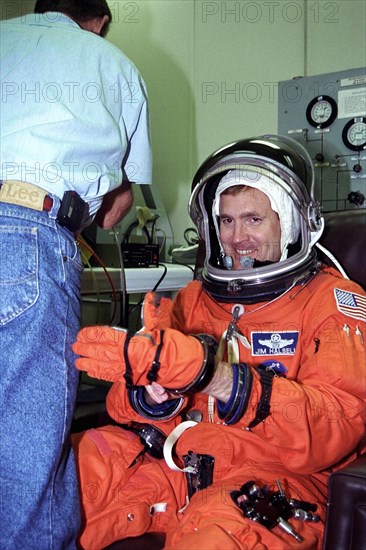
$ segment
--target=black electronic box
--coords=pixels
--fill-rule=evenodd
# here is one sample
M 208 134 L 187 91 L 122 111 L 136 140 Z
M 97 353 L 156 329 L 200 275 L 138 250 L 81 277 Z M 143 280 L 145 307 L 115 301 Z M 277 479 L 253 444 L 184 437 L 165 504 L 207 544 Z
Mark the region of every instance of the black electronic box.
M 159 244 L 133 243 L 122 243 L 121 246 L 123 261 L 125 268 L 134 267 L 146 268 L 155 267 L 159 266 Z

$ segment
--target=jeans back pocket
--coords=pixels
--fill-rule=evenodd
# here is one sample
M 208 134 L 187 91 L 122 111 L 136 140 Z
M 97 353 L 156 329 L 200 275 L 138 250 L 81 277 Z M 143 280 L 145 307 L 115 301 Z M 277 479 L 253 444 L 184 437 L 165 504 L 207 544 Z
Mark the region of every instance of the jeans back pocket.
M 39 295 L 38 272 L 38 237 L 37 228 L 0 225 L 0 326 L 3 326 L 10 321 L 16 318 L 35 304 Z

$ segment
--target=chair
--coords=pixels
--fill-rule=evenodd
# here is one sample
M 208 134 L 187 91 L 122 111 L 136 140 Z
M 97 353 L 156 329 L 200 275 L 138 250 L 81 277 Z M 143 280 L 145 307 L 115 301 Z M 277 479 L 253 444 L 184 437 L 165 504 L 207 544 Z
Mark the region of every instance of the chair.
M 335 472 L 330 475 L 328 486 L 328 495 L 327 512 L 323 544 L 323 550 L 366 550 L 366 455 L 362 455 L 346 467 L 341 470 Z
M 325 222 L 325 228 L 320 243 L 330 251 L 342 265 L 351 279 L 359 284 L 366 290 L 366 209 L 360 209 L 358 210 L 350 210 L 330 212 L 324 214 Z M 320 251 L 319 258 L 326 263 L 332 263 Z
M 329 480 L 329 489 L 323 546 L 323 550 L 366 550 L 366 455 L 363 455 L 343 469 L 331 474 Z M 325 214 L 325 230 L 320 243 L 325 247 L 340 261 L 350 278 L 357 282 L 366 290 L 366 208 L 357 210 L 330 212 Z M 125 539 L 114 543 L 103 550 L 161 550 L 164 546 L 165 536 L 161 533 L 148 533 L 139 537 Z M 204 258 L 204 245 L 201 241 L 199 245 L 195 274 L 198 274 Z M 320 259 L 331 265 L 329 260 L 323 253 L 319 253 Z
M 327 511 L 323 543 L 323 550 L 366 550 L 366 455 L 364 454 L 341 470 L 332 473 L 329 477 Z M 366 290 L 366 209 L 331 212 L 325 214 L 325 229 L 322 239 L 322 244 L 331 251 L 342 264 L 351 279 L 357 282 Z

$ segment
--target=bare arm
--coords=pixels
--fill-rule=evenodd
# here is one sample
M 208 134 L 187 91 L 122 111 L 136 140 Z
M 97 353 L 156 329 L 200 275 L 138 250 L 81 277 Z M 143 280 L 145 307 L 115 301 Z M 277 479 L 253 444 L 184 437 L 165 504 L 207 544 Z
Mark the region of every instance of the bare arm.
M 231 365 L 222 361 L 217 361 L 215 372 L 211 381 L 202 393 L 212 396 L 225 404 L 229 399 L 231 394 L 233 381 L 233 375 Z M 159 384 L 153 381 L 152 385 L 145 387 L 147 394 L 147 400 L 150 405 L 154 405 L 156 403 L 161 403 L 169 399 L 175 398 L 174 394 L 170 394 Z
M 104 196 L 102 204 L 95 218 L 97 225 L 103 229 L 110 229 L 117 223 L 127 214 L 131 207 L 133 202 L 133 193 L 131 187 L 131 183 L 125 180 L 118 188 L 108 193 Z
M 216 367 L 214 375 L 210 383 L 204 389 L 202 393 L 213 396 L 220 401 L 226 403 L 229 399 L 232 391 L 233 381 L 233 373 L 231 365 L 222 361 L 217 361 Z

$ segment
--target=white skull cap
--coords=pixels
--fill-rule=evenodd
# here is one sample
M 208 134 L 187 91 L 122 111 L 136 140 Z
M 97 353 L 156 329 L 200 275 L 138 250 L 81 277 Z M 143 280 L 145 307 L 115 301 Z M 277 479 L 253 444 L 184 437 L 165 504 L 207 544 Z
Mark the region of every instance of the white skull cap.
M 299 236 L 300 230 L 300 214 L 293 202 L 285 190 L 277 183 L 266 176 L 253 171 L 249 172 L 245 170 L 231 170 L 221 179 L 218 185 L 213 203 L 213 217 L 217 233 L 219 238 L 219 229 L 217 220 L 219 215 L 220 197 L 222 192 L 231 187 L 239 185 L 245 185 L 260 190 L 268 196 L 272 208 L 279 216 L 281 231 L 281 240 L 280 244 L 281 250 L 281 257 L 279 261 L 286 259 L 288 252 L 287 246 L 296 242 Z

